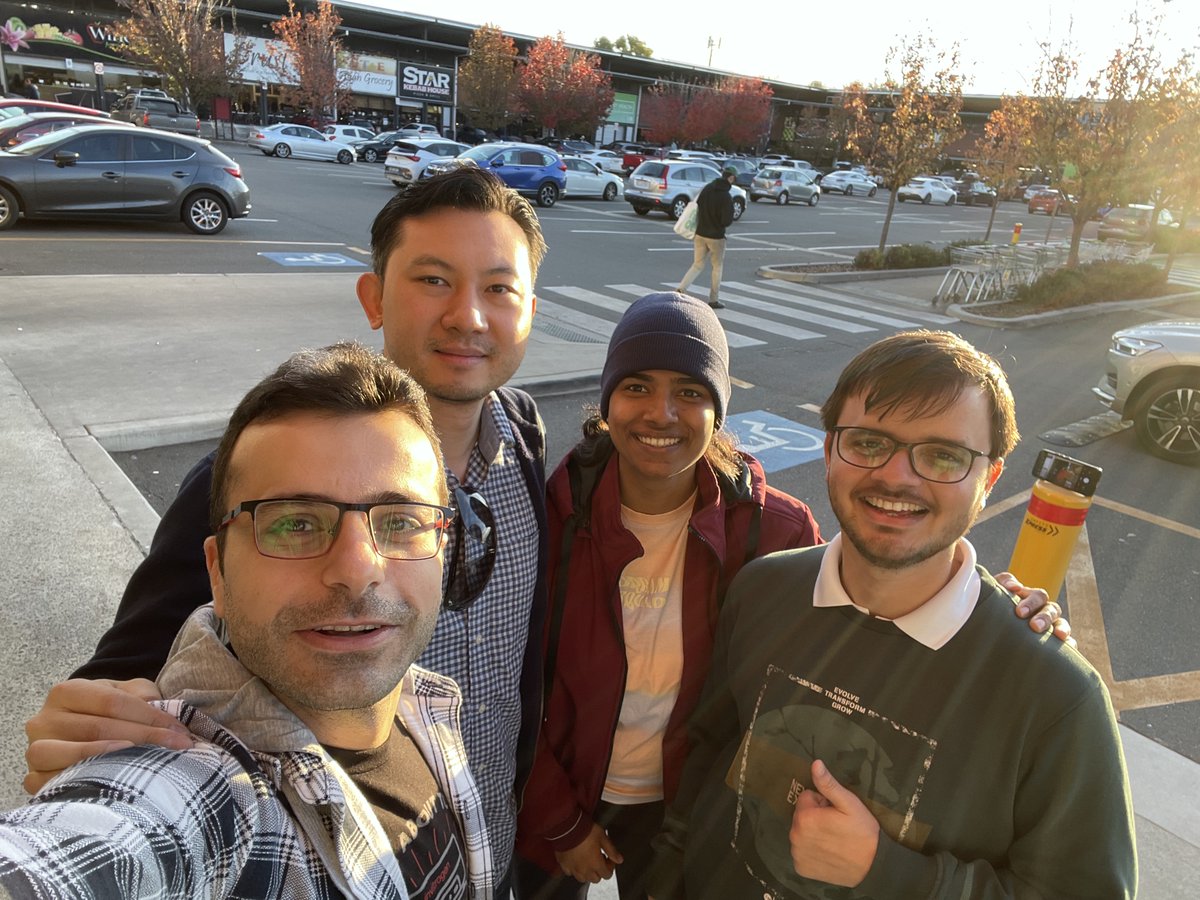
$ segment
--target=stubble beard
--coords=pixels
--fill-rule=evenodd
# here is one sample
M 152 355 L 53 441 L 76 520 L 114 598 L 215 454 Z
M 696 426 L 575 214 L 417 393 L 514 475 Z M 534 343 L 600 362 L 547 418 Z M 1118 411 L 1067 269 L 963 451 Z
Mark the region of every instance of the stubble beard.
M 831 494 L 830 499 L 833 510 L 845 539 L 849 541 L 861 557 L 872 566 L 889 571 L 898 571 L 918 565 L 950 548 L 969 532 L 982 508 L 982 504 L 978 502 L 970 509 L 949 522 L 926 542 L 904 553 L 886 552 L 881 541 L 871 542 L 857 527 L 852 516 L 848 515 L 843 502 Z M 873 495 L 887 496 L 887 492 L 874 490 Z M 852 497 L 849 502 L 856 505 L 857 501 Z

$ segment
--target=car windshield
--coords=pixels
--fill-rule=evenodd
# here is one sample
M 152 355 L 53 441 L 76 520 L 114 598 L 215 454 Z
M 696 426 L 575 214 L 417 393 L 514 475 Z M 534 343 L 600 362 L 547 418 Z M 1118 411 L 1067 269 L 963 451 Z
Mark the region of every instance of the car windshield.
M 470 159 L 477 163 L 484 163 L 496 153 L 496 149 L 495 145 L 482 145 L 467 150 L 460 154 L 460 157 Z

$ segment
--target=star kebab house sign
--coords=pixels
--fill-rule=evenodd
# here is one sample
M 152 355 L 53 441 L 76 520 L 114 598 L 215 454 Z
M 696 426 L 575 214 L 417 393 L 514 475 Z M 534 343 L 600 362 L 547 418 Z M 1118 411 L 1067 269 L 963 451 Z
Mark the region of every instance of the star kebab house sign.
M 401 65 L 400 80 L 397 93 L 402 97 L 414 98 L 428 102 L 449 104 L 453 99 L 453 71 L 445 68 L 406 63 Z

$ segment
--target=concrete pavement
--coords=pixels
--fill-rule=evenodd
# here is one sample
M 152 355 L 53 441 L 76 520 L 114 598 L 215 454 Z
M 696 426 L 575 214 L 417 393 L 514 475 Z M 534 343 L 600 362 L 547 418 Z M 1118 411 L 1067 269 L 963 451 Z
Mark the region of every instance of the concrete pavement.
M 0 487 L 0 544 L 5 550 L 0 582 L 8 599 L 0 615 L 9 646 L 0 667 L 9 691 L 0 709 L 0 808 L 22 803 L 23 723 L 38 707 L 47 689 L 87 656 L 111 619 L 125 582 L 147 546 L 157 517 L 105 452 L 217 436 L 229 410 L 250 385 L 297 347 L 321 345 L 337 338 L 358 338 L 377 346 L 353 300 L 352 274 L 303 273 L 265 276 L 179 276 L 88 277 L 85 290 L 71 290 L 63 278 L 0 278 Z M 1172 900 L 1200 893 L 1200 766 L 1122 726 L 1137 815 L 1143 899 Z M 599 344 L 571 343 L 536 329 L 516 384 L 578 381 L 597 377 L 605 348 Z M 899 304 L 927 305 L 930 295 L 924 278 L 872 282 L 875 297 Z M 71 304 L 102 303 L 120 298 L 101 334 L 74 325 Z M 207 315 L 181 329 L 177 304 L 204 304 Z M 54 315 L 39 315 L 39 300 L 53 283 L 56 299 Z

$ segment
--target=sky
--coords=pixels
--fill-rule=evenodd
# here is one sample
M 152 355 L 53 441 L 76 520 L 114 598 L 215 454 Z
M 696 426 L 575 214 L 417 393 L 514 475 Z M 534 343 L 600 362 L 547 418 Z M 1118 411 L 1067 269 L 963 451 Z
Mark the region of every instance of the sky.
M 1162 39 L 1156 43 L 1167 59 L 1174 60 L 1181 49 L 1200 47 L 1200 0 L 1042 0 L 1006 0 L 988 5 L 983 13 L 977 4 L 939 4 L 898 3 L 894 0 L 856 0 L 843 9 L 834 4 L 798 4 L 793 1 L 748 3 L 744 8 L 729 0 L 672 0 L 656 3 L 572 0 L 497 2 L 490 0 L 352 0 L 357 5 L 371 5 L 474 25 L 490 23 L 510 32 L 536 37 L 561 31 L 568 43 L 590 47 L 597 37 L 615 38 L 630 32 L 652 48 L 654 58 L 704 66 L 720 70 L 804 85 L 816 82 L 835 88 L 857 79 L 867 83 L 883 79 L 889 49 L 905 37 L 925 32 L 943 49 L 958 41 L 967 94 L 1028 93 L 1040 57 L 1039 42 L 1048 41 L 1056 47 L 1069 37 L 1079 53 L 1082 72 L 1097 73 L 1118 46 L 1126 44 L 1133 33 L 1128 17 L 1135 6 L 1147 17 L 1162 14 Z M 910 13 L 900 7 L 925 7 Z M 929 13 L 930 6 L 946 12 Z

